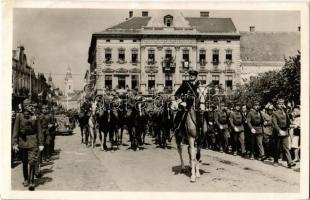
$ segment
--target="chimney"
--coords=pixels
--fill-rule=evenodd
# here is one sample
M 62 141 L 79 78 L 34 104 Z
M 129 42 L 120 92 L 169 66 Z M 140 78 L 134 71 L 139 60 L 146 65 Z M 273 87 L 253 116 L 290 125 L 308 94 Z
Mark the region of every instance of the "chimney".
M 298 30 L 300 33 L 301 27 L 301 26 L 298 26 Z
M 17 59 L 17 50 L 13 50 L 12 53 L 12 55 L 13 59 Z
M 255 30 L 255 26 L 251 26 L 249 27 L 250 31 L 250 32 L 254 32 Z
M 133 16 L 133 11 L 129 11 L 129 18 L 132 18 Z
M 209 12 L 207 11 L 201 11 L 200 13 L 200 17 L 209 17 Z
M 142 11 L 142 17 L 148 17 L 148 11 Z

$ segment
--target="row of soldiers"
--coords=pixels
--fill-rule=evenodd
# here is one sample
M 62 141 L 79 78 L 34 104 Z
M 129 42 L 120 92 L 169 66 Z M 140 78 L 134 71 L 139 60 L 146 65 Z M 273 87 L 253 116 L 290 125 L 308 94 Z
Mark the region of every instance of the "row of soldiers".
M 225 105 L 225 103 L 221 103 L 220 109 L 216 110 L 216 107 L 212 107 L 208 114 L 207 120 L 208 122 L 208 132 L 206 141 L 206 145 L 211 149 L 216 149 L 222 152 L 231 152 L 236 156 L 239 149 L 242 157 L 248 157 L 253 160 L 256 154 L 259 161 L 274 158 L 274 166 L 278 166 L 279 155 L 282 153 L 282 158 L 286 160 L 289 168 L 295 166 L 296 164 L 292 159 L 292 155 L 290 148 L 292 145 L 293 138 L 297 139 L 297 143 L 300 143 L 300 113 L 298 107 L 290 110 L 286 108 L 283 98 L 278 100 L 275 107 L 269 103 L 262 109 L 259 102 L 255 101 L 252 108 L 248 109 L 246 105 L 241 106 L 241 104 L 236 103 L 232 109 L 228 109 Z M 299 152 L 296 151 L 292 154 L 297 162 L 299 159 Z M 295 144 L 294 149 L 299 150 L 299 144 Z
M 52 111 L 47 105 L 43 105 L 41 111 L 36 104 L 31 103 L 31 99 L 25 99 L 22 105 L 23 107 L 21 112 L 16 114 L 15 120 L 13 120 L 12 143 L 13 152 L 18 155 L 22 162 L 23 168 L 22 166 L 24 180 L 22 184 L 30 190 L 35 190 L 35 184 L 34 180 L 35 176 L 39 179 L 42 175 L 40 172 L 40 165 L 42 162 L 42 160 L 49 162 L 51 157 L 54 152 L 56 131 L 57 123 Z

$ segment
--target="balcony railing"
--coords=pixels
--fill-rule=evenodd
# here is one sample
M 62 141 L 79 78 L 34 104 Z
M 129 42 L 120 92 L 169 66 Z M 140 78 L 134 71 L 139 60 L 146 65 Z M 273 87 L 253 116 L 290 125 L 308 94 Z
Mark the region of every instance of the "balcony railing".
M 213 60 L 212 63 L 212 64 L 216 66 L 220 64 L 221 63 L 217 60 Z
M 132 65 L 136 65 L 140 62 L 138 60 L 134 60 L 130 62 Z
M 114 62 L 111 60 L 105 60 L 104 63 L 107 64 L 112 64 Z
M 233 60 L 228 59 L 227 60 L 226 59 L 224 63 L 229 66 L 234 63 L 231 61 Z
M 149 59 L 149 60 L 146 61 L 146 64 L 151 65 L 153 65 L 157 63 L 157 61 Z
M 162 62 L 163 72 L 166 73 L 174 73 L 175 71 L 175 63 L 171 60 L 167 59 L 169 60 L 163 60 Z
M 201 60 L 198 62 L 201 67 L 202 67 L 206 66 L 207 62 L 208 61 L 202 60 Z
M 116 62 L 119 64 L 123 64 L 128 63 L 124 60 L 120 59 Z

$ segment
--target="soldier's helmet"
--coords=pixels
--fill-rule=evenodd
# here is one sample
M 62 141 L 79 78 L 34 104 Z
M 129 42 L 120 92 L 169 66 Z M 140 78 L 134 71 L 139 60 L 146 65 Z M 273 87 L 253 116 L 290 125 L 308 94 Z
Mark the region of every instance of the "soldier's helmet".
M 277 104 L 282 103 L 284 103 L 285 102 L 283 98 L 278 98 L 277 100 Z
M 31 100 L 27 98 L 27 99 L 24 100 L 23 103 L 24 106 L 28 106 L 31 105 Z

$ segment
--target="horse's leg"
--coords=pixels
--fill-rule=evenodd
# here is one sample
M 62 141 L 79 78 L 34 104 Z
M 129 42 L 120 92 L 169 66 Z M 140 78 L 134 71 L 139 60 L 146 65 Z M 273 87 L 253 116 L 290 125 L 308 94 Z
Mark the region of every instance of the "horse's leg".
M 196 172 L 195 174 L 196 167 L 196 163 L 195 150 L 194 146 L 195 138 L 194 138 L 190 136 L 188 137 L 189 147 L 190 158 L 191 168 L 191 175 L 190 180 L 191 182 L 195 182 L 196 180 Z
M 185 173 L 186 169 L 185 171 L 184 161 L 182 155 L 182 148 L 181 141 L 182 139 L 178 136 L 176 136 L 176 141 L 179 157 L 180 155 L 181 167 L 181 173 Z
M 108 130 L 105 129 L 104 132 L 104 149 L 107 150 L 106 139 L 108 134 Z
M 84 142 L 83 133 L 83 126 L 80 124 L 81 138 L 81 144 L 85 143 Z
M 99 132 L 100 146 L 100 150 L 103 151 L 104 150 L 103 147 L 103 140 L 102 133 L 103 133 L 100 127 L 99 128 L 98 130 Z
M 201 148 L 198 146 L 197 146 L 196 161 L 196 169 L 195 167 L 196 174 L 195 174 L 197 178 L 200 178 L 199 163 L 201 155 L 200 152 Z

